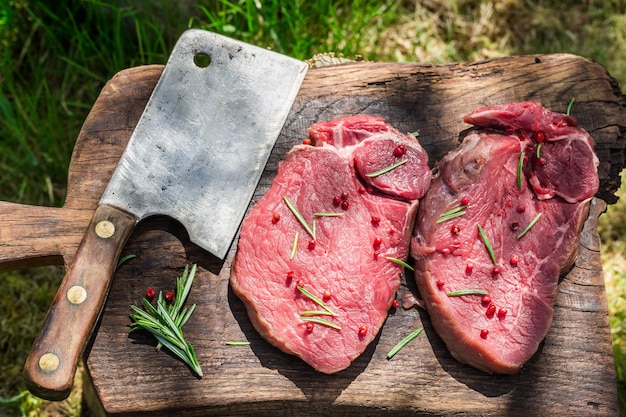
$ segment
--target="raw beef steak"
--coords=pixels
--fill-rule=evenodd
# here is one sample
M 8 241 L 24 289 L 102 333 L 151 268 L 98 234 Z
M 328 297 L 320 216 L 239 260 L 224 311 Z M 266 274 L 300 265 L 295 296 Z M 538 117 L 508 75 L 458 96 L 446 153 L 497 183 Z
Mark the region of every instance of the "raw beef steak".
M 281 163 L 269 190 L 250 211 L 243 223 L 231 274 L 231 287 L 244 303 L 253 324 L 262 336 L 279 349 L 299 357 L 322 373 L 333 373 L 348 367 L 376 336 L 386 317 L 400 283 L 401 266 L 387 258 L 406 260 L 419 197 L 423 196 L 430 183 L 431 175 L 425 152 L 413 136 L 401 134 L 379 118 L 368 116 L 354 116 L 311 126 L 309 132 L 311 145 L 296 145 Z M 371 178 L 363 175 L 406 161 L 389 172 Z
M 598 160 L 593 151 L 593 139 L 568 116 L 551 112 L 534 102 L 522 102 L 478 109 L 464 118 L 466 122 L 483 128 L 467 135 L 460 146 L 443 158 L 430 188 L 421 203 L 410 251 L 415 260 L 417 285 L 435 329 L 456 359 L 490 373 L 516 373 L 536 351 L 551 325 L 559 277 L 574 261 L 580 232 L 588 210 L 588 203 L 597 191 L 599 183 L 597 172 Z M 455 296 L 454 291 L 481 290 L 488 293 Z

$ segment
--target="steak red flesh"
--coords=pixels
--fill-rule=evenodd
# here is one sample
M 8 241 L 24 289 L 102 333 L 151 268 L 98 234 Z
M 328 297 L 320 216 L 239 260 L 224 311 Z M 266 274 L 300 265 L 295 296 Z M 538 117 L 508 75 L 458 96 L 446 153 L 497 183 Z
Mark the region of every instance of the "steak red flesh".
M 597 159 L 593 151 L 593 139 L 569 117 L 550 112 L 537 103 L 523 102 L 479 109 L 465 117 L 465 121 L 483 128 L 468 135 L 460 146 L 442 159 L 430 189 L 421 202 L 410 250 L 415 260 L 417 285 L 435 329 L 446 344 L 452 355 L 460 361 L 490 373 L 515 373 L 532 357 L 551 326 L 560 273 L 568 269 L 574 261 L 581 229 L 587 214 L 589 201 L 598 190 Z M 468 289 L 487 290 L 489 295 L 448 296 L 450 292 Z M 437 222 L 442 214 L 465 205 L 461 216 Z M 518 165 L 522 151 L 526 154 L 522 164 L 521 191 L 518 187 Z M 517 237 L 538 215 L 542 215 L 524 236 Z M 482 227 L 487 239 L 482 239 L 478 226 Z M 495 258 L 494 264 L 488 246 L 492 247 Z M 543 142 L 537 156 L 538 139 Z
M 365 349 L 374 338 L 383 324 L 400 283 L 401 266 L 387 259 L 389 257 L 406 260 L 417 207 L 417 198 L 423 195 L 429 184 L 431 176 L 426 153 L 412 136 L 403 135 L 385 123 L 383 119 L 366 116 L 357 116 L 314 125 L 308 130 L 314 146 L 298 145 L 292 149 L 281 164 L 269 190 L 250 211 L 243 223 L 231 274 L 231 287 L 244 303 L 254 326 L 265 339 L 283 351 L 296 355 L 322 373 L 333 373 L 348 367 Z M 296 286 L 302 287 L 323 301 L 334 316 L 312 315 L 338 326 L 340 330 L 322 324 L 303 321 L 301 313 L 305 311 L 324 311 L 323 307 L 300 292 Z M 401 160 L 408 161 L 387 174 L 371 179 L 360 178 L 354 168 L 378 170 Z M 315 239 L 309 234 L 286 203 L 285 197 L 294 205 L 310 227 L 315 229 Z M 406 152 L 394 156 L 394 149 L 399 145 L 406 147 Z M 339 217 L 317 216 L 313 213 L 342 213 Z M 293 260 L 291 256 L 296 234 L 298 238 Z M 385 180 L 384 176 L 392 176 L 397 182 Z

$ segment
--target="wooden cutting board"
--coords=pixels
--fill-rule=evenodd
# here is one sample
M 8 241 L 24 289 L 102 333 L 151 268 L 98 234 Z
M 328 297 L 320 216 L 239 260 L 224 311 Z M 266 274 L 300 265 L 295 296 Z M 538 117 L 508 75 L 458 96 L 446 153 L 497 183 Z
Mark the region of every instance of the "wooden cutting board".
M 540 101 L 549 109 L 564 112 L 571 98 L 576 99 L 571 114 L 596 139 L 601 187 L 584 228 L 575 265 L 561 280 L 552 329 L 536 354 L 517 376 L 488 375 L 454 361 L 432 328 L 427 313 L 418 309 L 392 311 L 378 337 L 349 368 L 334 375 L 319 374 L 297 358 L 284 354 L 264 341 L 254 330 L 241 303 L 229 288 L 228 281 L 236 241 L 224 263 L 192 244 L 180 224 L 163 217 L 146 219 L 133 233 L 123 253 L 137 255 L 117 270 L 101 320 L 86 351 L 86 397 L 96 414 L 121 415 L 169 415 L 342 416 L 466 415 L 471 416 L 618 415 L 615 372 L 596 221 L 608 203 L 614 203 L 626 146 L 626 101 L 618 86 L 602 66 L 576 56 L 560 54 L 514 57 L 481 62 L 438 66 L 392 63 L 353 63 L 310 70 L 256 192 L 253 203 L 268 189 L 280 160 L 291 147 L 306 137 L 306 128 L 313 123 L 351 114 L 372 114 L 384 117 L 400 131 L 420 132 L 419 139 L 434 162 L 458 144 L 460 132 L 469 127 L 462 122 L 462 116 L 478 106 L 530 99 Z M 5 269 L 55 262 L 69 264 L 99 198 L 161 72 L 162 66 L 146 66 L 121 71 L 104 87 L 82 129 L 73 153 L 65 207 L 55 209 L 0 203 L 0 268 Z M 197 352 L 205 377 L 199 380 L 183 364 L 164 351 L 156 352 L 150 335 L 128 333 L 130 305 L 140 305 L 147 287 L 165 291 L 175 289 L 175 278 L 192 262 L 200 267 L 189 301 L 198 307 L 183 331 Z M 420 326 L 426 330 L 388 362 L 385 355 L 401 338 Z M 417 292 L 411 276 L 406 277 L 398 296 Z M 225 346 L 225 341 L 250 341 L 250 346 Z

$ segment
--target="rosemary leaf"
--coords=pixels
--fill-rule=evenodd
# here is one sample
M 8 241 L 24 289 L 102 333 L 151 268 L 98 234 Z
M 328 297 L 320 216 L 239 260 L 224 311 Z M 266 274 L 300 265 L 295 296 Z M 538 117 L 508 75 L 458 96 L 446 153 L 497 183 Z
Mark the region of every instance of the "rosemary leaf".
M 317 212 L 312 215 L 319 217 L 340 217 L 344 215 L 344 213 L 338 212 Z
M 540 158 L 540 154 L 543 143 L 539 143 L 536 149 L 536 156 L 538 160 Z
M 147 308 L 149 313 L 150 313 L 154 316 L 156 316 L 156 309 L 148 300 L 144 298 L 143 301 L 143 306 Z M 130 306 L 133 307 L 135 306 Z
M 300 320 L 319 324 L 339 330 L 341 330 L 340 326 L 332 322 L 316 317 L 300 317 Z
M 314 239 L 315 239 L 315 234 L 314 232 L 295 206 L 288 198 L 289 197 L 283 196 L 284 200 L 290 210 L 294 215 L 310 236 Z
M 160 292 L 154 307 L 145 297 L 143 301 L 144 309 L 131 305 L 131 309 L 135 314 L 129 314 L 132 321 L 129 331 L 145 330 L 152 334 L 157 340 L 157 350 L 164 347 L 190 367 L 192 371 L 202 378 L 202 371 L 193 347 L 185 341 L 182 329 L 195 309 L 195 304 L 188 308 L 182 308 L 190 291 L 197 269 L 195 263 L 190 270 L 187 265 L 182 276 L 177 278 L 175 299 L 169 307 Z
M 416 338 L 423 330 L 423 328 L 420 328 L 412 332 L 400 341 L 395 347 L 391 349 L 387 355 L 387 359 L 389 360 L 394 356 L 405 346 L 410 342 Z
M 414 268 L 402 260 L 397 258 L 391 257 L 386 257 L 386 259 L 399 265 L 412 271 L 414 271 Z
M 248 341 L 227 341 L 226 340 L 225 345 L 232 346 L 246 346 L 250 345 L 250 342 Z
M 121 265 L 127 261 L 136 257 L 136 255 L 134 254 L 129 254 L 119 259 L 117 263 L 116 268 L 120 267 Z
M 462 210 L 463 211 L 455 211 L 457 212 L 447 214 L 447 213 L 442 214 L 438 220 L 435 222 L 438 224 L 449 220 L 458 217 L 462 216 L 466 214 L 466 211 Z
M 404 164 L 408 162 L 408 160 L 402 160 L 382 169 L 371 173 L 365 174 L 366 177 L 371 178 L 376 177 L 391 171 Z
M 332 315 L 334 316 L 334 314 L 326 304 L 318 297 L 317 297 L 304 288 L 298 285 L 297 288 L 302 294 L 313 301 L 321 307 Z
M 517 189 L 521 191 L 523 187 L 523 165 L 525 156 L 525 152 L 523 151 L 522 151 L 519 158 L 518 162 L 517 171 Z
M 464 210 L 467 206 L 468 205 L 461 205 L 459 206 L 454 208 L 448 211 L 441 214 L 440 217 L 446 217 L 455 214 Z
M 306 310 L 308 311 L 304 311 L 300 312 L 300 315 L 303 316 L 322 315 L 330 316 L 334 316 L 334 314 L 333 313 L 326 310 Z
M 569 102 L 567 107 L 566 114 L 568 116 L 572 115 L 571 114 L 571 110 L 573 106 L 575 100 L 573 97 Z
M 538 221 L 542 214 L 543 213 L 538 213 L 531 221 L 527 226 L 521 233 L 517 235 L 517 239 L 521 239 L 537 222 Z
M 192 345 L 187 343 L 186 346 L 186 357 L 192 358 L 191 359 L 191 363 L 192 367 L 199 376 L 202 377 L 202 371 L 194 349 L 193 349 Z
M 290 260 L 292 260 L 295 256 L 297 249 L 298 242 L 299 236 L 299 232 L 296 232 L 294 239 L 290 256 Z
M 175 340 L 167 338 L 160 334 L 156 333 L 154 335 L 158 342 L 160 346 L 164 346 L 171 352 L 176 355 L 179 359 L 185 362 L 187 359 L 185 355 L 185 350 L 178 346 Z M 157 350 L 161 350 L 158 347 Z
M 415 137 L 418 138 L 419 136 L 419 131 L 414 131 L 416 132 L 411 132 L 410 134 Z
M 438 224 L 454 218 L 462 216 L 466 214 L 465 208 L 466 210 L 467 206 L 468 205 L 461 205 L 459 206 L 454 208 L 448 211 L 441 214 L 439 218 L 436 222 Z
M 176 318 L 182 306 L 186 300 L 190 291 L 193 279 L 188 279 L 189 276 L 195 277 L 197 270 L 197 266 L 195 263 L 190 270 L 186 265 L 181 277 L 177 278 L 177 290 L 175 299 L 173 304 L 174 308 L 174 313 L 172 317 Z
M 181 329 L 177 327 L 172 318 L 167 312 L 165 308 L 162 304 L 157 304 L 157 309 L 159 316 L 167 327 L 166 328 L 172 332 L 175 338 L 182 341 L 184 338 Z
M 182 315 L 180 316 L 180 320 L 176 321 L 178 322 L 178 326 L 182 328 L 186 323 L 195 309 L 197 304 L 193 304 L 188 310 L 184 310 Z
M 480 235 L 485 246 L 489 254 L 494 265 L 498 264 L 497 263 L 497 260 L 492 246 L 482 227 L 479 225 L 477 225 Z
M 488 291 L 484 290 L 476 289 L 462 289 L 464 290 L 460 290 L 449 292 L 448 291 L 447 296 L 452 297 L 457 297 L 467 295 L 488 295 Z
M 141 309 L 138 307 L 131 305 L 131 309 L 137 313 L 137 315 L 138 315 L 147 319 L 148 320 L 153 320 L 157 321 L 154 318 L 145 311 Z M 152 307 L 152 305 L 149 306 Z

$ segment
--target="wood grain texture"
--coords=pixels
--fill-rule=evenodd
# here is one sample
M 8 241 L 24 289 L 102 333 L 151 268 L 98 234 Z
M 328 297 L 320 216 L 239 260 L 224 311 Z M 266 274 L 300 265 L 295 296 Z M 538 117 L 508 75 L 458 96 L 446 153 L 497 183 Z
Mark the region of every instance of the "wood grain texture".
M 37 396 L 50 400 L 63 400 L 70 394 L 78 362 L 91 335 L 104 304 L 116 267 L 121 252 L 137 221 L 136 217 L 110 206 L 100 205 L 96 209 L 72 263 L 63 279 L 46 316 L 41 330 L 26 361 L 24 369 L 24 379 L 29 390 Z M 45 357 L 55 361 L 53 365 L 42 363 Z
M 596 139 L 600 166 L 601 189 L 593 203 L 580 244 L 577 263 L 561 281 L 553 326 L 538 352 L 517 376 L 490 376 L 454 361 L 432 328 L 426 312 L 417 309 L 392 311 L 378 337 L 349 368 L 332 376 L 317 373 L 300 360 L 279 351 L 260 338 L 249 321 L 242 303 L 235 297 L 227 284 L 236 241 L 224 263 L 192 244 L 180 224 L 161 217 L 150 218 L 137 225 L 122 254 L 138 255 L 117 270 L 99 326 L 86 353 L 88 390 L 93 406 L 104 414 L 123 416 L 142 415 L 298 415 L 373 415 L 479 415 L 483 416 L 618 415 L 615 375 L 596 223 L 607 202 L 614 202 L 626 146 L 626 102 L 616 83 L 600 65 L 572 55 L 544 55 L 506 58 L 477 63 L 434 66 L 414 64 L 358 63 L 310 70 L 253 199 L 253 203 L 268 189 L 280 160 L 290 148 L 306 136 L 306 128 L 314 122 L 360 113 L 382 116 L 402 132 L 420 131 L 420 140 L 434 162 L 459 143 L 459 136 L 467 127 L 461 117 L 478 106 L 530 99 L 540 101 L 551 110 L 564 112 L 571 97 L 576 99 L 571 115 Z M 81 132 L 73 157 L 94 175 L 87 185 L 77 185 L 73 206 L 92 211 L 158 77 L 159 67 L 138 67 L 119 73 L 104 89 Z M 164 352 L 156 352 L 151 337 L 141 333 L 128 335 L 130 304 L 139 305 L 148 285 L 158 290 L 172 290 L 185 264 L 198 263 L 199 271 L 188 302 L 199 305 L 184 330 L 198 355 L 205 377 L 198 380 L 181 362 Z M 418 326 L 426 331 L 388 362 L 385 354 L 403 337 Z M 417 292 L 411 276 L 407 276 L 398 295 Z M 249 340 L 250 346 L 230 347 L 223 343 L 229 340 Z M 67 263 L 73 255 L 70 243 L 63 257 Z M 82 177 L 77 170 L 73 181 L 81 182 Z

